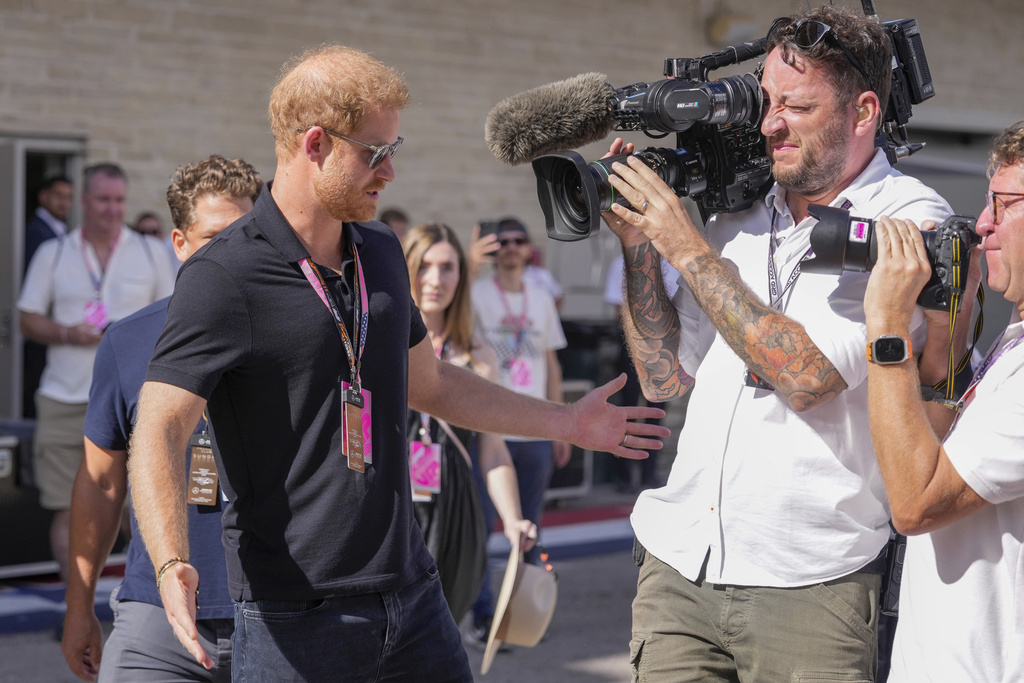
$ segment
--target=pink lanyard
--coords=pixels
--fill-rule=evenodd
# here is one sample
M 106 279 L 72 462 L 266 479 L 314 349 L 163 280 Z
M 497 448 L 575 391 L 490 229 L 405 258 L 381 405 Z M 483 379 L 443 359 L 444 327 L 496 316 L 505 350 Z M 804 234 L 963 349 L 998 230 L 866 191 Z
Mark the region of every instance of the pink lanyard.
M 352 248 L 356 271 L 355 286 L 357 290 L 356 308 L 354 315 L 355 332 L 358 339 L 358 349 L 354 349 L 353 345 L 340 311 L 319 270 L 310 258 L 302 259 L 300 266 L 308 281 L 334 318 L 346 353 L 350 371 L 351 384 L 357 393 L 359 391 L 361 362 L 366 340 L 368 324 L 368 296 L 363 272 L 356 247 L 353 242 Z
M 512 349 L 514 356 L 518 356 L 526 326 L 528 307 L 527 287 L 523 282 L 523 306 L 521 314 L 518 318 L 514 317 L 504 291 L 497 277 L 495 277 L 494 282 L 498 290 L 504 308 L 507 314 L 506 319 L 515 321 L 518 328 L 514 334 L 515 343 Z
M 101 265 L 101 273 L 97 276 L 93 271 L 87 254 L 86 245 L 86 241 L 84 234 L 80 234 L 81 240 L 81 251 L 84 264 L 93 287 L 96 301 L 101 299 L 102 287 L 105 278 L 106 270 Z M 110 254 L 108 258 L 108 265 L 112 259 L 115 251 L 118 245 L 121 234 L 120 228 L 110 247 Z M 97 261 L 100 261 L 97 254 Z

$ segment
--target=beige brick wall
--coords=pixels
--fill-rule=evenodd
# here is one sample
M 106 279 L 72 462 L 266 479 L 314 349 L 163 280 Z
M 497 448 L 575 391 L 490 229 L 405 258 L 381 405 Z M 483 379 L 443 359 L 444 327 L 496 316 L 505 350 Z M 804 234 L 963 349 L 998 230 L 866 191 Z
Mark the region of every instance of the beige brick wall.
M 704 21 L 719 3 L 714 0 L 548 0 L 468 0 L 341 2 L 334 0 L 0 0 L 0 131 L 82 135 L 87 141 L 88 161 L 108 159 L 124 164 L 132 180 L 129 215 L 146 208 L 166 212 L 162 197 L 175 166 L 215 153 L 245 156 L 269 178 L 275 165 L 265 112 L 267 96 L 282 62 L 290 55 L 322 42 L 341 42 L 371 51 L 406 74 L 415 100 L 403 117 L 402 133 L 408 141 L 397 161 L 398 180 L 384 193 L 383 205 L 402 205 L 416 221 L 442 219 L 464 232 L 478 218 L 516 212 L 539 229 L 541 218 L 530 167 L 506 167 L 493 160 L 483 140 L 483 124 L 490 107 L 507 95 L 584 71 L 602 71 L 617 85 L 658 78 L 665 56 L 697 56 L 713 50 L 704 37 Z M 1024 117 L 1024 82 L 1018 74 L 1024 59 L 1024 22 L 1018 0 L 977 0 L 965 4 L 941 0 L 877 1 L 883 19 L 918 17 L 939 95 L 919 109 L 915 119 L 938 125 L 990 129 Z M 771 19 L 804 4 L 798 1 L 733 1 L 729 5 L 767 27 Z M 585 151 L 597 155 L 601 144 Z

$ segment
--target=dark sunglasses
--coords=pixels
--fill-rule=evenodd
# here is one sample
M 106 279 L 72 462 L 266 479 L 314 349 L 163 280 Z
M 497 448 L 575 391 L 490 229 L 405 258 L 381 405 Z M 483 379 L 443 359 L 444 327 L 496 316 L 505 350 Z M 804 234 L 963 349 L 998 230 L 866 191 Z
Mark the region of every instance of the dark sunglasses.
M 510 245 L 519 246 L 529 244 L 529 240 L 527 238 L 517 237 L 515 238 L 511 238 L 499 239 L 498 243 L 500 247 L 505 247 Z
M 319 125 L 326 133 L 339 138 L 364 147 L 371 150 L 371 154 L 368 165 L 370 169 L 375 169 L 383 162 L 386 155 L 393 159 L 399 149 L 404 141 L 403 137 L 398 137 L 395 143 L 388 145 L 372 145 L 341 134 Z M 310 129 L 318 126 L 308 126 L 309 127 L 297 129 L 296 132 L 301 134 Z
M 803 50 L 811 49 L 825 37 L 829 37 L 843 52 L 852 66 L 861 74 L 871 91 L 875 91 L 872 80 L 858 59 L 845 45 L 839 38 L 834 29 L 829 25 L 816 20 L 803 20 L 796 22 L 787 17 L 782 17 L 775 20 L 768 32 L 767 39 L 769 43 L 777 42 L 773 39 L 781 32 L 787 31 L 792 27 L 794 45 Z

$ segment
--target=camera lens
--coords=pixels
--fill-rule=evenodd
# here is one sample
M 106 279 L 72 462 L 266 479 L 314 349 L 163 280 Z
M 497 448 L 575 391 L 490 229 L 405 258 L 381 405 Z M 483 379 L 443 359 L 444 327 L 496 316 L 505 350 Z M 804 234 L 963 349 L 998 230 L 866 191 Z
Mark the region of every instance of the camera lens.
M 564 209 L 572 222 L 581 224 L 589 222 L 590 214 L 584 194 L 580 175 L 574 166 L 565 163 L 560 169 L 554 181 L 554 190 L 558 199 L 557 204 Z

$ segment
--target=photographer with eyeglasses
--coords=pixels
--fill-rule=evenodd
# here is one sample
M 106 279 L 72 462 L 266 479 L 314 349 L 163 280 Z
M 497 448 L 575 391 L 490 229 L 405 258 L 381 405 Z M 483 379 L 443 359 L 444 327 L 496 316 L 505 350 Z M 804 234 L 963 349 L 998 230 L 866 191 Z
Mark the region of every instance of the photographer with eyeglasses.
M 940 336 L 930 336 L 918 363 L 871 364 L 868 378 L 871 433 L 896 528 L 908 536 L 900 600 L 900 613 L 889 681 L 1024 681 L 1024 630 L 1020 616 L 1024 603 L 1024 404 L 1024 185 L 1024 120 L 1007 129 L 993 144 L 986 206 L 975 224 L 986 263 L 988 286 L 1015 305 L 1008 325 L 977 368 L 973 379 L 955 405 L 922 401 L 920 387 L 946 376 L 948 354 Z M 864 303 L 869 337 L 884 335 L 906 336 L 913 312 L 911 303 L 932 273 L 920 233 L 911 221 L 883 220 L 878 230 L 878 261 L 871 274 Z M 963 295 L 967 301 L 979 284 L 980 268 L 974 267 Z
M 812 257 L 809 234 L 817 221 L 807 213 L 811 202 L 844 208 L 866 218 L 884 215 L 941 222 L 952 210 L 936 192 L 894 170 L 875 141 L 890 93 L 892 47 L 880 24 L 838 7 L 827 6 L 774 22 L 769 32 L 763 74 L 764 112 L 761 124 L 776 185 L 748 211 L 712 215 L 703 231 L 695 226 L 670 187 L 636 157 L 614 165 L 610 183 L 636 210 L 616 204 L 603 217 L 622 243 L 626 267 L 625 336 L 646 397 L 659 402 L 694 391 L 667 486 L 641 493 L 632 515 L 639 575 L 631 647 L 635 681 L 701 681 L 874 680 L 877 663 L 878 604 L 890 514 L 868 431 L 866 332 L 863 305 L 866 273 L 801 273 L 801 262 Z M 681 274 L 679 290 L 668 299 L 659 267 L 662 256 Z M 925 314 L 915 309 L 905 332 L 916 348 L 925 340 Z M 616 139 L 611 153 L 633 151 Z

